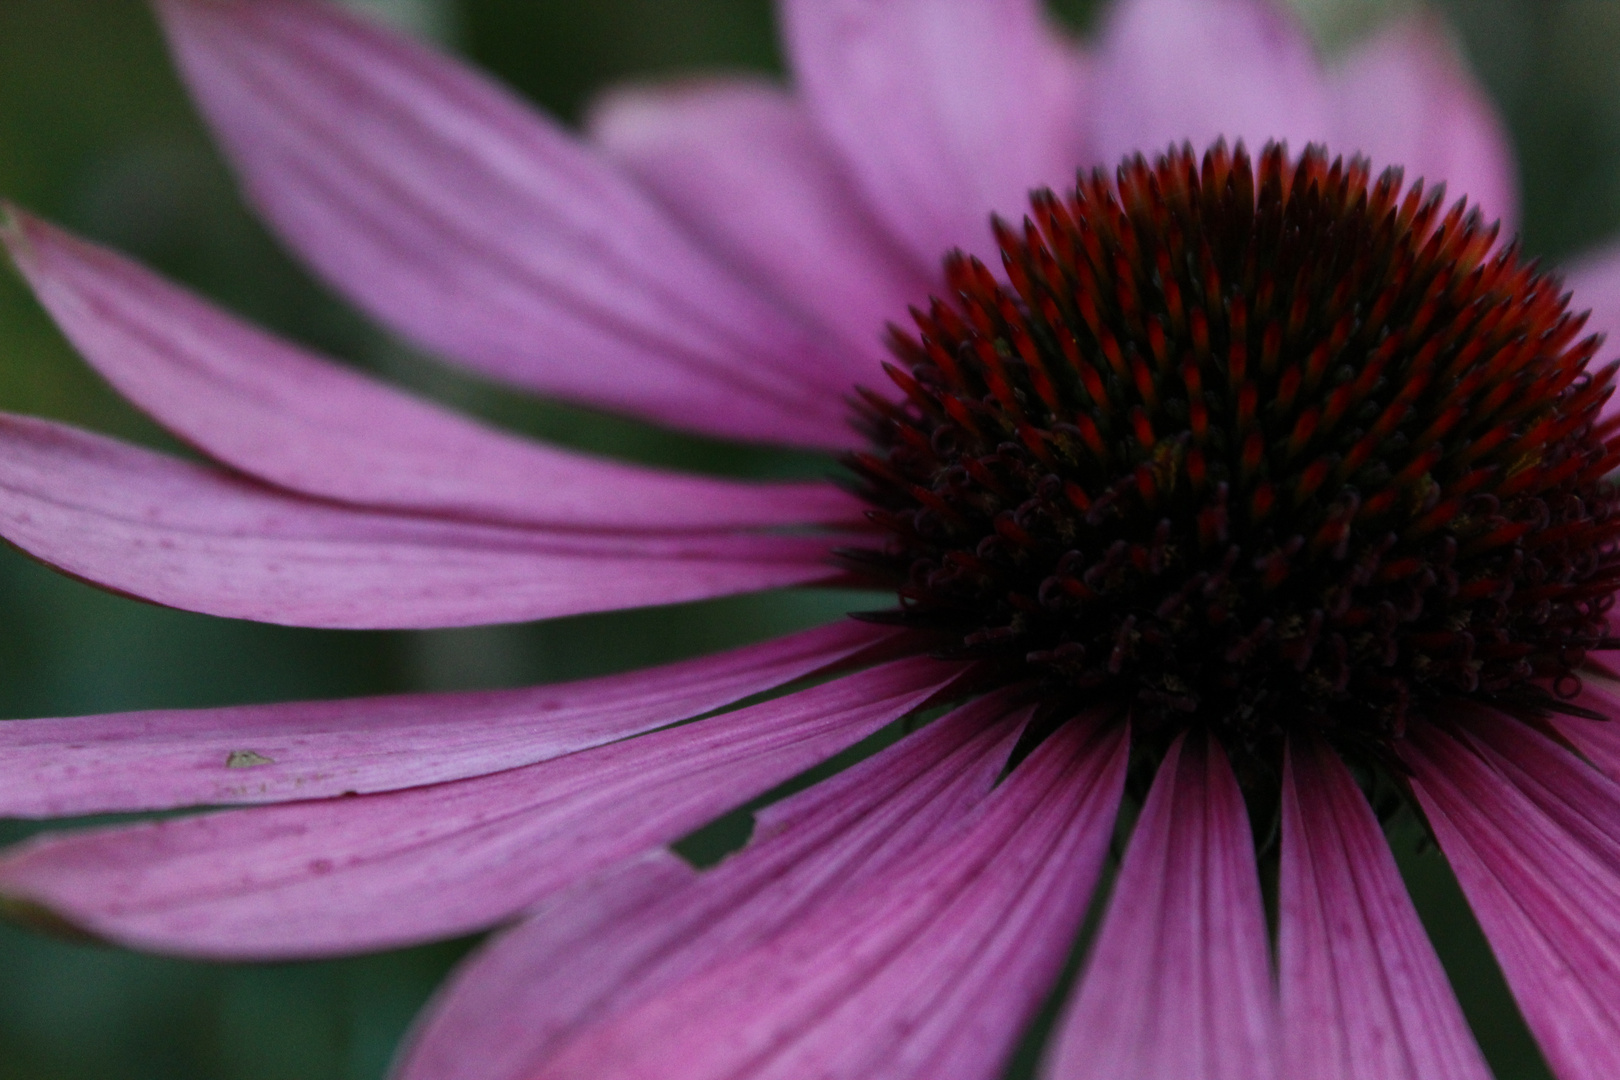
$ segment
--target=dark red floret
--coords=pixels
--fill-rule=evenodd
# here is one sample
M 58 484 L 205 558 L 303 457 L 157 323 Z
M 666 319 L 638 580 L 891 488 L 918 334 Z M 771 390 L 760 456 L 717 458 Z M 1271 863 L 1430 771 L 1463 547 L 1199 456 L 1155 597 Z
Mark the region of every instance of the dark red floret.
M 848 460 L 887 540 L 883 548 L 845 553 L 850 567 L 897 590 L 900 606 L 883 617 L 938 634 L 953 655 L 982 657 L 1066 703 L 1112 698 L 1128 703 L 1138 731 L 1174 733 L 1196 723 L 1215 731 L 1235 754 L 1273 756 L 1287 730 L 1309 728 L 1378 754 L 1443 700 L 1467 697 L 1517 711 L 1569 708 L 1587 652 L 1611 646 L 1607 615 L 1620 574 L 1618 495 L 1607 477 L 1620 461 L 1620 441 L 1599 417 L 1616 375 L 1590 364 L 1599 347 L 1552 278 L 1502 245 L 1480 214 L 1390 170 L 1373 180 L 1367 162 L 1266 146 L 1257 163 L 1219 143 L 1199 160 L 1190 147 L 1087 176 L 1065 197 L 1039 191 L 1020 229 L 997 221 L 1005 278 L 957 253 L 945 261 L 949 295 L 914 313 L 917 333 L 892 333 L 898 401 L 863 391 L 856 406 L 873 448 Z

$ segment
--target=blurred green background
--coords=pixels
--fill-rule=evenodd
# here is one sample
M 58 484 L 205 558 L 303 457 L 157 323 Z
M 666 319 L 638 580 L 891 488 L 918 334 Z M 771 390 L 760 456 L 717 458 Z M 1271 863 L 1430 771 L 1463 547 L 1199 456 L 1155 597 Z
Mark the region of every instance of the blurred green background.
M 0 0 L 0 194 L 140 257 L 254 320 L 508 426 L 592 449 L 746 475 L 781 475 L 819 467 L 791 456 L 748 454 L 526 399 L 447 372 L 376 331 L 313 285 L 246 214 L 170 70 L 151 19 L 140 0 Z M 57 577 L 8 549 L 0 551 L 0 717 L 50 716 L 147 707 L 194 706 L 415 689 L 505 685 L 587 675 L 726 646 L 830 617 L 840 598 L 772 596 L 524 627 L 416 634 L 295 631 L 198 617 L 139 605 Z M 242 967 L 187 963 L 59 942 L 0 924 L 0 1080 L 367 1080 L 381 1076 L 404 1026 L 467 942 L 338 962 Z M 1454 0 L 1437 5 L 1506 117 L 1519 154 L 1527 249 L 1556 260 L 1573 256 L 1620 231 L 1620 8 L 1613 0 Z M 768 0 L 357 0 L 359 4 L 464 54 L 569 121 L 594 92 L 613 81 L 701 69 L 781 70 Z M 116 397 L 79 363 L 12 275 L 0 270 L 0 408 L 62 419 L 173 450 L 173 443 Z M 1499 1078 L 1547 1076 L 1443 863 L 1405 832 L 1396 844 L 1421 907 Z M 1296 0 L 1325 50 L 1340 49 L 1407 4 L 1397 0 Z M 1059 15 L 1084 33 L 1098 4 L 1067 0 Z M 0 821 L 0 841 L 25 837 L 34 827 Z

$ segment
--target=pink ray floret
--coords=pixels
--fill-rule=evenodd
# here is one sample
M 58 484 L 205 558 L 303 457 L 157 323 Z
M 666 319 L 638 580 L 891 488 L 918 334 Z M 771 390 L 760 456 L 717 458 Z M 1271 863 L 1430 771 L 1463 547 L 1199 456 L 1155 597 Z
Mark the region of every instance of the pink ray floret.
M 104 589 L 209 615 L 327 628 L 463 627 L 686 602 L 766 590 L 860 584 L 900 599 L 866 620 L 641 671 L 513 690 L 159 711 L 0 723 L 0 815 L 191 811 L 148 821 L 46 833 L 0 854 L 0 906 L 118 943 L 210 959 L 316 958 L 497 930 L 429 1005 L 394 1070 L 397 1080 L 996 1080 L 1047 1004 L 1059 1011 L 1040 1061 L 1044 1080 L 1485 1080 L 1490 1075 L 1408 894 L 1366 792 L 1391 782 L 1414 807 L 1454 870 L 1558 1080 L 1607 1080 L 1620 1074 L 1620 679 L 1587 653 L 1619 645 L 1609 481 L 1587 475 L 1620 464 L 1607 371 L 1587 333 L 1620 329 L 1620 253 L 1599 252 L 1576 269 L 1577 307 L 1515 259 L 1516 168 L 1501 124 L 1442 27 L 1430 17 L 1400 18 L 1324 62 L 1292 17 L 1266 0 L 1114 0 L 1081 46 L 1052 25 L 1037 0 L 781 0 L 790 85 L 753 76 L 616 89 L 590 109 L 579 137 L 466 65 L 324 2 L 153 0 L 181 74 L 247 199 L 289 251 L 387 330 L 466 368 L 527 390 L 719 439 L 842 454 L 826 480 L 743 482 L 620 463 L 499 431 L 251 325 L 124 257 L 5 204 L 0 236 L 29 288 L 85 360 L 201 459 L 167 455 L 34 417 L 0 416 L 0 535 L 29 555 Z M 1223 220 L 1260 243 L 1271 217 L 1400 237 L 1406 263 L 1305 260 L 1285 281 L 1216 265 Z M 1258 620 L 1252 634 L 1216 637 L 1260 595 L 1331 563 L 1351 584 L 1319 608 Z M 1504 623 L 1556 629 L 1509 642 L 1449 626 L 1399 631 L 1430 603 L 1501 603 Z M 693 866 L 671 846 L 722 815 L 748 809 L 755 829 L 745 845 L 712 868 Z M 1158 581 L 1187 550 L 1231 542 L 1220 560 L 1152 604 L 1108 608 L 1131 574 Z M 1373 318 L 1381 293 L 1321 315 L 1361 268 L 1394 299 L 1418 270 L 1445 264 L 1394 326 Z M 1251 529 L 1308 506 L 1321 485 L 1360 483 L 1307 537 Z M 1220 655 L 1179 656 L 1163 627 L 1205 619 Z M 1382 695 L 1360 712 L 1311 712 L 1357 676 Z M 1462 579 L 1474 549 L 1518 551 L 1520 562 Z M 1364 327 L 1386 332 L 1339 378 L 1337 352 Z M 1406 512 L 1385 546 L 1350 541 L 1363 522 Z M 1451 535 L 1452 545 L 1380 561 L 1406 536 Z M 1446 472 L 1452 458 L 1511 456 L 1510 467 Z M 1492 684 L 1432 694 L 1436 669 Z M 1480 289 L 1423 337 L 1451 289 Z M 1009 581 L 964 624 L 962 596 Z M 1545 520 L 1501 516 L 1527 488 Z M 1359 433 L 1345 454 L 1311 441 L 1335 429 Z M 1104 534 L 1141 509 L 1141 535 Z

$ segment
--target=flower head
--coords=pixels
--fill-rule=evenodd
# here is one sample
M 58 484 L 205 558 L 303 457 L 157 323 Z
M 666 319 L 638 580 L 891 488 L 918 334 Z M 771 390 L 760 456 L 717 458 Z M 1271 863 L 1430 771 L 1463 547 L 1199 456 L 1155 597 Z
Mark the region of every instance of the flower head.
M 44 837 L 0 857 L 5 902 L 134 946 L 237 959 L 322 956 L 505 926 L 428 1011 L 397 1069 L 407 1079 L 993 1078 L 1053 987 L 1085 917 L 1125 803 L 1137 812 L 1106 908 L 1044 1058 L 1049 1078 L 1473 1079 L 1487 1071 L 1404 890 L 1364 789 L 1390 783 L 1424 818 L 1454 870 L 1561 1080 L 1620 1075 L 1620 742 L 1604 723 L 1620 706 L 1606 650 L 1616 567 L 1614 382 L 1579 306 L 1613 302 L 1600 273 L 1573 303 L 1485 223 L 1514 213 L 1510 171 L 1494 121 L 1429 23 L 1406 24 L 1324 71 L 1291 25 L 1258 0 L 1120 0 L 1094 53 L 1061 40 L 1023 0 L 807 0 L 783 4 L 798 93 L 742 81 L 609 98 L 586 146 L 451 62 L 323 6 L 290 0 L 157 0 L 177 61 L 265 219 L 337 289 L 408 337 L 498 378 L 678 427 L 841 454 L 847 483 L 751 484 L 669 474 L 564 452 L 482 427 L 259 332 L 125 260 L 15 210 L 3 234 L 15 263 L 71 340 L 126 395 L 218 464 L 185 463 L 33 418 L 0 417 L 0 535 L 70 574 L 154 601 L 227 616 L 324 627 L 467 626 L 849 580 L 894 590 L 894 607 L 751 648 L 626 675 L 524 690 L 13 722 L 0 727 L 0 813 L 37 816 L 236 805 L 235 809 Z M 760 810 L 751 843 L 716 868 L 696 870 L 668 850 L 680 836 L 882 731 L 896 737 L 843 772 Z M 1274 932 L 1262 896 L 1261 856 L 1277 882 Z
M 922 336 L 896 335 L 898 403 L 868 391 L 863 411 L 879 451 L 851 458 L 890 543 L 846 555 L 853 567 L 891 580 L 902 607 L 872 617 L 947 636 L 946 653 L 981 659 L 1039 687 L 1057 712 L 1099 699 L 1126 702 L 1139 740 L 1204 728 L 1258 769 L 1280 761 L 1286 736 L 1313 733 L 1391 764 L 1411 719 L 1466 698 L 1514 711 L 1572 710 L 1586 653 L 1610 644 L 1606 612 L 1617 581 L 1615 452 L 1599 433 L 1600 409 L 1613 393 L 1613 370 L 1588 370 L 1602 339 L 1586 336 L 1557 284 L 1520 262 L 1461 200 L 1446 214 L 1442 190 L 1402 189 L 1399 169 L 1371 181 L 1365 159 L 1331 161 L 1315 146 L 1295 162 L 1271 143 L 1257 164 L 1219 143 L 1200 158 L 1187 148 L 1091 174 L 1068 199 L 1040 192 L 1020 234 L 997 222 L 1008 284 L 971 256 L 947 261 L 948 296 L 917 317 Z

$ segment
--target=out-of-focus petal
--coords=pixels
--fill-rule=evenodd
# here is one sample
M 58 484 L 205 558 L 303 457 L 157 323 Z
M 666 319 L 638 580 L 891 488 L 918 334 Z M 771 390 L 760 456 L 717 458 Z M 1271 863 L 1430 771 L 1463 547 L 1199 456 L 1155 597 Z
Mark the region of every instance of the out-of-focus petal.
M 850 363 L 799 320 L 707 253 L 636 185 L 562 130 L 468 68 L 329 5 L 291 0 L 162 0 L 157 4 L 181 70 L 257 207 L 292 247 L 358 305 L 424 345 L 517 384 L 685 428 L 732 437 L 840 448 L 850 443 L 839 393 L 848 387 Z
M 623 858 L 669 841 L 817 763 L 923 703 L 956 669 L 929 659 L 886 665 L 760 705 L 489 776 L 389 793 L 254 808 L 38 838 L 12 850 L 0 863 L 0 895 L 44 907 L 91 932 L 136 946 L 201 956 L 275 958 L 371 950 L 461 934 L 498 923 Z
M 1490 1080 L 1490 1076 L 1446 976 L 1411 903 L 1378 822 L 1346 768 L 1332 751 L 1316 742 L 1292 742 L 1284 776 L 1278 960 L 1284 1053 L 1282 1075 L 1292 1080 Z
M 1329 74 L 1334 112 L 1328 147 L 1335 154 L 1365 153 L 1378 171 L 1393 165 L 1403 166 L 1408 183 L 1421 177 L 1430 185 L 1444 181 L 1452 198 L 1466 194 L 1472 204 L 1482 207 L 1488 218 L 1501 220 L 1508 237 L 1516 231 L 1518 214 L 1517 179 L 1511 144 L 1502 123 L 1482 87 L 1473 78 L 1435 15 L 1399 19 L 1347 55 Z
M 408 1044 L 397 1080 L 526 1080 L 567 1042 L 656 993 L 770 939 L 810 912 L 843 899 L 952 827 L 988 792 L 1000 774 L 1028 708 L 1010 714 L 1004 695 L 979 699 L 839 775 L 763 811 L 751 845 L 713 870 L 702 874 L 663 850 L 573 890 L 547 904 L 460 970 Z
M 1308 142 L 1324 140 L 1330 132 L 1331 112 L 1322 73 L 1307 35 L 1283 4 L 1269 0 L 1119 0 L 1102 29 L 1091 115 L 1093 162 L 1111 170 L 1123 156 L 1137 152 L 1150 156 L 1188 139 L 1199 152 L 1221 135 L 1231 144 L 1241 139 L 1255 155 L 1268 139 L 1288 140 L 1295 154 Z
M 82 354 L 127 397 L 183 438 L 234 468 L 296 491 L 360 504 L 524 524 L 603 529 L 723 528 L 859 519 L 854 500 L 828 484 L 747 484 L 658 472 L 562 451 L 486 428 L 258 331 L 129 261 L 19 213 L 1 236 L 38 296 Z
M 1575 312 L 1590 312 L 1590 317 L 1584 329 L 1585 334 L 1605 334 L 1607 344 L 1597 357 L 1603 364 L 1614 360 L 1620 352 L 1620 244 L 1610 244 L 1585 256 L 1562 272 L 1572 296 L 1569 307 Z M 1608 399 L 1603 411 L 1604 419 L 1611 420 L 1620 415 L 1620 393 Z
M 154 602 L 216 615 L 283 624 L 338 628 L 416 628 L 509 622 L 683 601 L 830 579 L 827 539 L 775 535 L 597 534 L 458 523 L 314 502 L 223 473 L 46 421 L 0 414 L 0 536 L 70 575 Z
M 1524 1016 L 1555 1074 L 1563 1080 L 1607 1080 L 1620 1074 L 1620 894 L 1620 786 L 1521 722 L 1475 709 L 1450 732 L 1432 724 L 1414 728 L 1401 753 L 1412 770 L 1412 788 L 1491 945 Z
M 1079 927 L 1110 832 L 1126 765 L 1127 745 L 1121 725 L 1079 722 L 1061 728 L 1019 766 L 960 829 L 919 849 L 846 896 L 794 921 L 784 932 L 671 987 L 591 1030 L 530 1074 L 532 1080 L 715 1080 L 746 1075 L 751 1080 L 976 1080 L 995 1076 L 1061 965 L 1066 943 Z
M 1276 1021 L 1269 963 L 1268 938 L 1251 835 L 1242 795 L 1220 746 L 1183 736 L 1162 763 L 1134 831 L 1108 909 L 1077 991 L 1062 1017 L 1043 1075 L 1054 1080 L 1259 1080 L 1275 1075 Z
M 936 265 L 924 272 L 892 243 L 873 219 L 844 168 L 798 98 L 760 79 L 719 79 L 653 88 L 618 88 L 599 101 L 592 110 L 589 127 L 593 139 L 641 179 L 700 238 L 746 272 L 812 312 L 853 356 L 867 360 L 866 381 L 882 382 L 879 363 L 889 358 L 882 345 L 886 321 L 905 322 L 908 307 L 938 292 Z
M 886 636 L 868 625 L 846 621 L 726 653 L 618 675 L 531 688 L 473 693 L 427 694 L 192 710 L 152 711 L 63 719 L 16 720 L 0 724 L 0 817 L 47 817 L 300 800 L 393 790 L 478 776 L 548 760 L 686 719 L 780 685 L 851 656 Z
M 992 210 L 1017 220 L 1026 209 L 1031 187 L 1070 185 L 1077 165 L 1085 160 L 1082 119 L 1090 103 L 1080 53 L 1052 31 L 1037 0 L 787 0 L 780 6 L 792 68 L 818 122 L 843 155 L 871 204 L 922 267 L 933 268 L 946 250 L 959 245 L 988 257 L 995 251 L 987 221 Z

